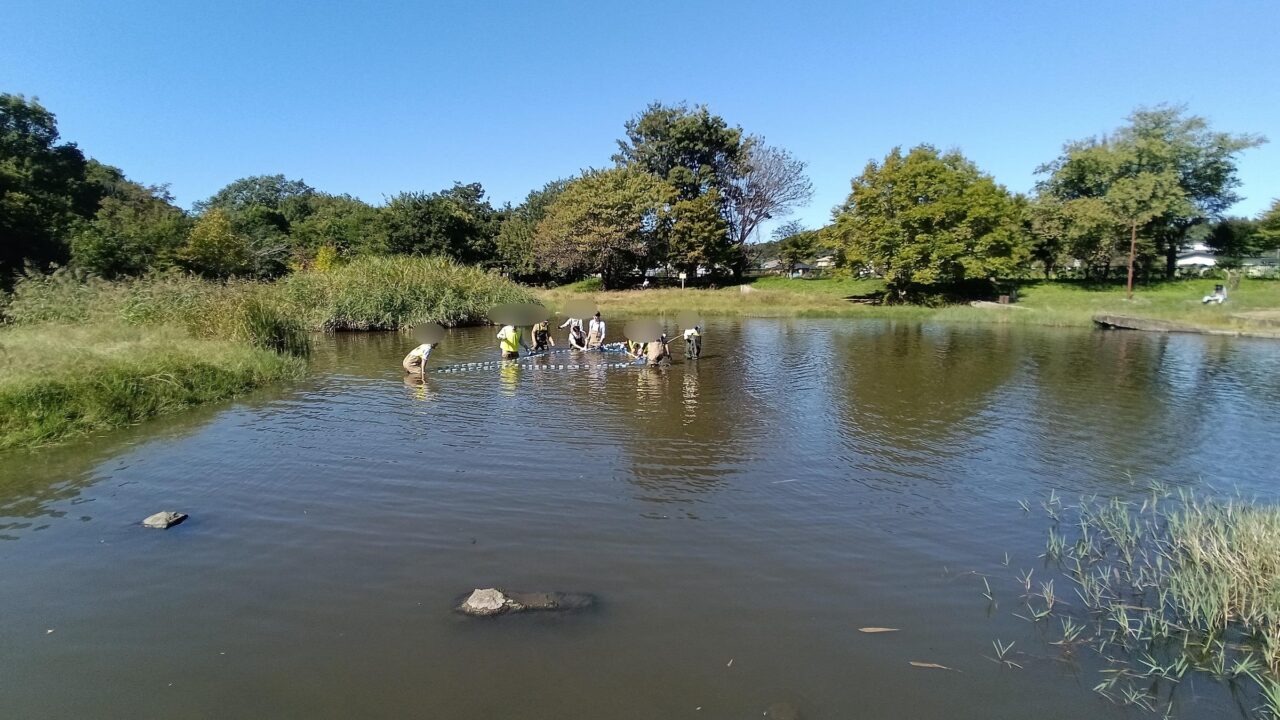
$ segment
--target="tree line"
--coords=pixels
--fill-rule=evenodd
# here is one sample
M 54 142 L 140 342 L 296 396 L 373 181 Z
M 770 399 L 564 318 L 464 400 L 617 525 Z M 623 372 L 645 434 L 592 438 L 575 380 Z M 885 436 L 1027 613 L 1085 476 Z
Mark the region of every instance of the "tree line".
M 1183 107 L 1160 106 L 1133 111 L 1125 125 L 1109 135 L 1066 143 L 1060 155 L 1036 169 L 1041 178 L 1030 196 L 1011 193 L 958 151 L 942 152 L 930 145 L 891 151 L 883 160 L 870 162 L 853 183 L 848 200 L 833 211 L 833 223 L 817 231 L 818 242 L 836 248 L 845 267 L 884 277 L 891 291 L 903 298 L 915 290 L 934 290 L 973 281 L 1017 277 L 1037 269 L 1049 278 L 1068 265 L 1086 279 L 1107 279 L 1118 265 L 1143 278 L 1174 277 L 1178 253 L 1193 240 L 1201 240 L 1221 254 L 1223 263 L 1280 248 L 1280 199 L 1257 219 L 1223 217 L 1238 199 L 1237 156 L 1266 141 L 1260 136 L 1214 132 L 1204 118 L 1188 114 Z
M 808 200 L 812 190 L 802 162 L 700 107 L 652 105 L 627 123 L 611 168 L 587 170 L 534 191 L 519 206 L 494 207 L 480 183 L 458 183 L 437 192 L 401 192 L 377 207 L 348 195 L 332 195 L 282 175 L 246 177 L 233 182 L 185 212 L 164 187 L 143 185 L 128 179 L 120 169 L 87 157 L 74 143 L 60 142 L 55 116 L 32 98 L 0 94 L 0 271 L 6 281 L 25 269 L 67 265 L 110 279 L 175 268 L 210 277 L 275 277 L 306 265 L 323 267 L 360 255 L 405 254 L 436 255 L 501 270 L 525 280 L 569 280 L 600 273 L 609 287 L 624 285 L 637 271 L 656 266 L 693 272 L 700 266 L 738 275 L 746 269 L 746 242 L 761 223 Z
M 188 211 L 178 207 L 165 188 L 132 182 L 120 169 L 88 157 L 73 143 L 61 142 L 54 115 L 32 98 L 3 93 L 0 109 L 0 283 L 23 271 L 67 264 L 109 279 L 175 268 L 209 277 L 274 277 L 302 267 L 326 267 L 360 255 L 408 254 L 437 255 L 502 271 L 527 282 L 561 282 L 598 274 L 607 288 L 628 286 L 650 269 L 741 277 L 765 247 L 791 266 L 821 249 L 833 252 L 842 271 L 881 276 L 900 298 L 914 290 L 1071 269 L 1087 277 L 1104 278 L 1131 253 L 1140 277 L 1172 275 L 1177 253 L 1191 238 L 1202 238 L 1227 257 L 1242 257 L 1280 247 L 1280 200 L 1259 219 L 1223 217 L 1238 198 L 1237 157 L 1265 140 L 1258 136 L 1221 133 L 1179 106 L 1139 109 L 1113 134 L 1067 143 L 1059 156 L 1039 167 L 1040 181 L 1031 195 L 1012 194 L 960 153 L 922 145 L 868 163 L 827 226 L 810 230 L 793 221 L 777 228 L 772 245 L 750 243 L 763 223 L 790 215 L 813 197 L 804 162 L 701 106 L 652 104 L 627 121 L 610 165 L 549 182 L 516 205 L 493 206 L 480 183 L 459 183 L 436 192 L 402 192 L 375 206 L 348 195 L 329 194 L 280 174 L 237 179 Z

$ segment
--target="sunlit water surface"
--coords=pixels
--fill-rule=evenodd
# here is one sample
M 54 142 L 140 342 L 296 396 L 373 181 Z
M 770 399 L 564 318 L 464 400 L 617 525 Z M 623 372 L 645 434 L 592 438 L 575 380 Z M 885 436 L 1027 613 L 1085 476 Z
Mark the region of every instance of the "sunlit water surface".
M 749 320 L 711 323 L 703 359 L 665 369 L 489 370 L 406 381 L 398 365 L 412 339 L 392 333 L 320 339 L 310 379 L 293 386 L 43 451 L 2 455 L 0 492 L 0 718 L 749 718 L 798 712 L 802 718 L 1074 718 L 1127 716 L 1091 691 L 1098 667 L 1089 657 L 1067 658 L 1017 611 L 1016 569 L 1043 568 L 1045 519 L 1018 507 L 1019 499 L 1138 493 L 1148 481 L 1274 498 L 1280 447 L 1280 345 L 1266 341 L 1125 333 L 875 322 Z M 470 588 L 589 591 L 601 600 L 594 612 L 470 620 L 450 610 Z M 1239 717 L 1248 700 L 1198 678 L 1178 696 L 1185 717 Z M 493 359 L 491 329 L 452 330 L 432 364 Z M 165 532 L 140 529 L 141 518 L 168 508 L 190 513 L 188 522 Z M 996 637 L 1015 642 L 1021 671 L 988 660 Z M 977 573 L 989 574 L 999 605 L 990 608 Z M 960 672 L 914 669 L 911 660 L 942 663 Z M 902 628 L 893 634 L 859 634 L 862 625 Z

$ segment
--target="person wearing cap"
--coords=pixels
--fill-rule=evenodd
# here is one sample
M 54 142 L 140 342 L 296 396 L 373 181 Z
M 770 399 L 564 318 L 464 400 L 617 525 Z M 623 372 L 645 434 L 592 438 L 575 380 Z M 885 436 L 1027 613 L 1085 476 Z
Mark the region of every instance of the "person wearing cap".
M 434 348 L 439 343 L 424 343 L 410 351 L 402 361 L 402 366 L 407 373 L 413 373 L 420 374 L 424 372 L 429 356 Z
M 600 312 L 597 311 L 588 325 L 587 345 L 588 350 L 598 348 L 604 343 L 606 332 L 606 326 L 604 321 L 602 320 Z
M 519 329 L 512 324 L 504 325 L 497 335 L 502 359 L 507 360 L 513 360 L 519 358 L 519 350 L 522 346 L 528 351 L 530 350 L 523 337 Z
M 696 325 L 691 328 L 686 329 L 683 334 L 685 345 L 685 359 L 699 359 L 701 350 L 701 329 L 699 325 Z

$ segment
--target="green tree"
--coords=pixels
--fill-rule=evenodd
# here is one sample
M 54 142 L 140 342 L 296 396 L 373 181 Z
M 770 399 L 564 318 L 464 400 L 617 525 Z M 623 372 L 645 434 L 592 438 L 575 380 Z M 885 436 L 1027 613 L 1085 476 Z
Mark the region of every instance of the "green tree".
M 1280 250 L 1280 199 L 1275 199 L 1268 210 L 1264 212 L 1258 220 L 1254 242 L 1258 251 Z
M 503 269 L 518 277 L 530 278 L 540 274 L 534 251 L 534 236 L 538 225 L 545 216 L 548 208 L 560 195 L 572 179 L 560 179 L 547 183 L 543 188 L 530 192 L 522 204 L 508 210 L 495 240 L 495 244 L 498 262 Z
M 1226 217 L 1213 225 L 1204 240 L 1217 256 L 1217 265 L 1221 267 L 1237 267 L 1241 258 L 1253 256 L 1259 252 L 1259 221 L 1242 217 Z
M 655 102 L 625 124 L 626 139 L 618 141 L 619 152 L 613 158 L 617 166 L 638 168 L 667 182 L 677 190 L 679 200 L 692 200 L 713 187 L 723 192 L 733 177 L 740 172 L 745 155 L 742 128 L 730 127 L 722 117 L 712 114 L 705 105 L 691 108 L 684 104 L 670 106 Z
M 941 153 L 931 146 L 921 145 L 904 154 L 896 147 L 881 163 L 870 161 L 861 175 L 852 181 L 852 193 L 839 209 L 828 237 L 840 246 L 845 262 L 864 267 L 883 276 L 890 291 L 902 300 L 916 286 L 944 286 L 970 279 L 1009 277 L 1025 266 L 1029 259 L 1028 242 L 1021 229 L 1018 209 L 1010 193 L 957 151 Z
M 463 184 L 457 182 L 451 189 L 434 193 L 406 192 L 393 197 L 380 212 L 380 227 L 382 242 L 391 253 L 444 255 L 463 262 L 493 264 L 496 254 L 495 240 L 499 227 L 499 217 L 485 197 L 480 183 Z
M 665 259 L 668 264 L 695 277 L 699 266 L 709 269 L 726 265 L 730 260 L 730 246 L 727 233 L 728 225 L 721 213 L 721 199 L 718 189 L 712 188 L 693 199 L 676 201 L 670 208 L 670 222 L 666 238 Z
M 1130 115 L 1128 124 L 1110 136 L 1068 143 L 1059 157 L 1036 171 L 1049 177 L 1038 185 L 1039 192 L 1065 202 L 1082 198 L 1101 198 L 1120 177 L 1134 178 L 1144 173 L 1151 177 L 1175 176 L 1185 201 L 1168 205 L 1166 211 L 1152 218 L 1145 229 L 1155 250 L 1164 256 L 1166 274 L 1171 278 L 1176 270 L 1176 257 L 1193 227 L 1217 218 L 1239 199 L 1236 160 L 1241 152 L 1266 142 L 1261 136 L 1232 134 L 1212 131 L 1204 118 L 1186 114 L 1185 107 L 1161 105 L 1154 108 L 1141 108 Z
M 548 208 L 534 235 L 534 256 L 539 266 L 570 276 L 600 272 L 604 288 L 615 288 L 623 285 L 631 274 L 661 259 L 662 242 L 668 223 L 668 209 L 677 193 L 673 187 L 650 174 L 633 168 L 590 171 L 568 184 Z
M 222 278 L 251 274 L 254 269 L 255 262 L 249 238 L 235 231 L 229 214 L 224 208 L 214 207 L 205 211 L 194 224 L 186 242 L 178 253 L 179 261 L 184 268 L 207 277 Z
M 323 247 L 331 248 L 339 257 L 346 258 L 384 251 L 380 242 L 378 209 L 350 195 L 332 195 L 317 193 L 309 198 L 310 212 L 291 226 L 292 244 L 295 250 L 309 259 Z
M 820 236 L 818 231 L 808 230 L 797 224 L 793 225 L 790 223 L 779 230 L 789 230 L 788 234 L 781 238 L 778 251 L 780 260 L 788 274 L 793 273 L 798 264 L 813 258 L 817 251 Z
M 298 220 L 310 212 L 308 202 L 317 192 L 302 180 L 289 180 L 283 174 L 245 177 L 230 183 L 206 200 L 195 203 L 194 208 L 199 214 L 214 208 L 221 208 L 233 216 L 247 212 L 253 208 L 264 208 L 279 214 L 281 222 L 285 224 Z
M 87 161 L 74 143 L 60 143 L 55 116 L 35 99 L 5 93 L 0 95 L 0 287 L 6 286 L 26 262 L 45 268 L 51 263 L 66 263 L 68 256 L 67 237 L 79 222 L 95 215 L 101 195 L 100 187 L 86 181 Z
M 122 174 L 108 185 L 108 196 L 103 199 L 94 218 L 73 234 L 71 241 L 71 259 L 76 266 L 108 279 L 142 274 L 150 270 L 169 267 L 176 263 L 178 249 L 182 246 L 190 229 L 190 220 L 184 212 L 173 204 L 173 199 L 164 188 L 143 186 L 124 179 Z

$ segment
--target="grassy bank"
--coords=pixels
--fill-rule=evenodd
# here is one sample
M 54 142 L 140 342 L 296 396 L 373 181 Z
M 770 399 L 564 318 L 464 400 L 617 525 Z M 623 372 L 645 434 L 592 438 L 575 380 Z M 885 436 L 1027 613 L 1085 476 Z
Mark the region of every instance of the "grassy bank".
M 256 387 L 299 376 L 305 366 L 299 358 L 237 341 L 200 339 L 174 326 L 131 326 L 121 322 L 99 322 L 76 325 L 49 323 L 0 329 L 0 449 L 39 445 L 68 437 L 132 424 L 151 417 L 240 394 Z
M 77 277 L 65 272 L 20 281 L 2 308 L 6 324 L 0 328 L 0 449 L 48 443 L 64 437 L 125 425 L 175 410 L 237 395 L 250 389 L 300 375 L 312 332 L 357 329 L 397 329 L 424 322 L 458 325 L 483 322 L 492 305 L 533 299 L 527 290 L 491 273 L 435 258 L 366 258 L 325 272 L 303 271 L 272 282 L 213 282 L 182 275 L 157 276 L 119 282 Z
M 766 317 L 849 317 L 934 320 L 952 322 L 1001 323 L 1088 327 L 1094 315 L 1105 312 L 1178 321 L 1209 328 L 1247 330 L 1264 328 L 1255 322 L 1233 317 L 1244 312 L 1280 309 L 1280 282 L 1245 279 L 1224 305 L 1201 305 L 1201 298 L 1212 291 L 1215 280 L 1186 280 L 1139 287 L 1132 301 L 1127 300 L 1123 286 L 1093 286 L 1068 282 L 1026 282 L 1020 287 L 1018 304 L 1010 307 L 976 307 L 958 304 L 939 308 L 875 305 L 863 301 L 884 290 L 879 280 L 868 280 L 764 278 L 744 286 L 718 289 L 658 289 L 605 292 L 581 292 L 574 285 L 540 292 L 540 299 L 556 308 L 575 298 L 592 297 L 605 313 L 620 315 L 670 315 L 686 309 L 707 315 Z

